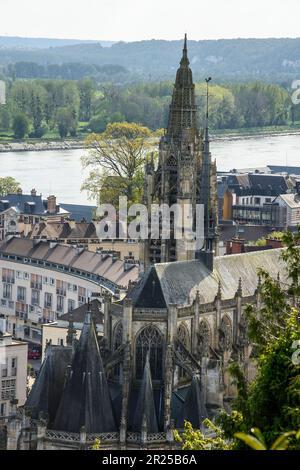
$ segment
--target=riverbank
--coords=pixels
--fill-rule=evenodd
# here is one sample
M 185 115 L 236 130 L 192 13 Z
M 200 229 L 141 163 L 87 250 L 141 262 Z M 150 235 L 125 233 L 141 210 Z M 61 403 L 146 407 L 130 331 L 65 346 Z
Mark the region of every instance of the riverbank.
M 57 140 L 29 140 L 25 141 L 0 141 L 0 153 L 7 152 L 41 151 L 47 151 L 81 149 L 86 148 L 85 139 L 81 139 L 65 140 L 61 141 Z M 217 130 L 211 131 L 211 140 L 215 141 L 230 140 L 240 140 L 254 138 L 270 137 L 284 135 L 291 136 L 300 134 L 300 127 L 291 128 L 287 126 L 285 127 L 272 127 L 264 128 L 221 130 L 215 131 Z
M 285 135 L 289 135 L 291 136 L 300 134 L 300 127 L 296 126 L 295 127 L 285 126 L 274 126 L 270 127 L 254 128 L 248 129 L 250 128 L 233 129 L 215 130 L 211 131 L 212 140 L 239 140 L 252 138 L 259 137 L 269 137 Z
M 28 141 L 2 142 L 0 142 L 0 152 L 13 152 L 36 151 L 42 151 L 65 150 L 72 150 L 85 148 L 85 140 L 75 140 L 53 141 Z

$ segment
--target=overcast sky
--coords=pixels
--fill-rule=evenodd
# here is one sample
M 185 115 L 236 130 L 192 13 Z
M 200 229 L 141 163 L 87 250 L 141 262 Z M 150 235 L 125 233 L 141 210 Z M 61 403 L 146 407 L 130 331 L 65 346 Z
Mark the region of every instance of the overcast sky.
M 204 39 L 246 37 L 300 37 L 300 0 L 141 0 L 0 0 L 0 35 L 35 37 L 68 38 L 102 40 L 119 40 L 130 41 L 146 39 L 180 39 L 186 31 L 190 39 Z

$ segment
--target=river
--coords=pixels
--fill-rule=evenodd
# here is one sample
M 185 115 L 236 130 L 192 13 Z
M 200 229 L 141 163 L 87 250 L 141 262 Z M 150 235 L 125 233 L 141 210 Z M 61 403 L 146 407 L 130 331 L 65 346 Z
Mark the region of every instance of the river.
M 81 185 L 88 172 L 81 167 L 81 157 L 86 151 L 82 149 L 72 149 L 74 150 L 9 152 L 0 153 L 0 176 L 13 176 L 21 185 L 24 192 L 29 192 L 33 187 L 44 196 L 55 194 L 60 202 L 80 204 L 94 204 L 88 198 L 87 192 L 80 192 Z M 211 141 L 212 158 L 216 158 L 218 170 L 229 170 L 235 168 L 245 168 L 262 167 L 268 164 L 300 166 L 300 135 L 259 136 L 235 139 L 224 138 Z

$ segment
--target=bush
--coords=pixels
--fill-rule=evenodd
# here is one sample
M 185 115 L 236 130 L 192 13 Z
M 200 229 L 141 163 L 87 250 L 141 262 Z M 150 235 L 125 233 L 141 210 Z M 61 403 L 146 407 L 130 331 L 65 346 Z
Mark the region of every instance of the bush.
M 13 127 L 14 135 L 16 139 L 21 139 L 25 137 L 28 133 L 29 129 L 29 121 L 27 117 L 24 113 L 19 113 L 14 116 L 13 123 Z

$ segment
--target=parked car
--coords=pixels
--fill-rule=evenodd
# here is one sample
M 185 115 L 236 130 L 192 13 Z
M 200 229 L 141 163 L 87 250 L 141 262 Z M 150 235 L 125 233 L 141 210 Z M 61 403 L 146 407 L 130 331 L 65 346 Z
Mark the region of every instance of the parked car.
M 33 348 L 35 347 L 28 349 L 28 359 L 34 360 L 36 359 L 40 359 L 41 357 L 41 350 L 38 348 Z

